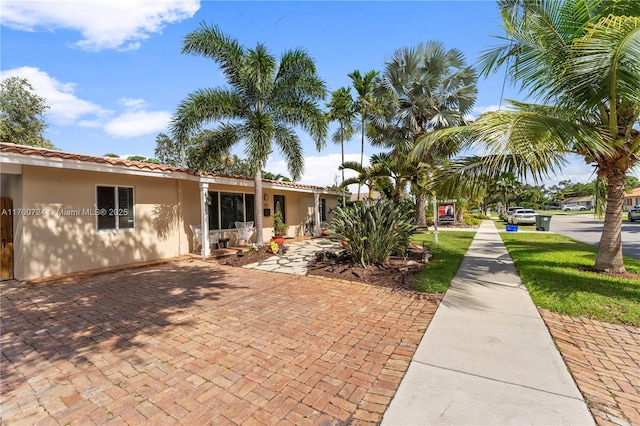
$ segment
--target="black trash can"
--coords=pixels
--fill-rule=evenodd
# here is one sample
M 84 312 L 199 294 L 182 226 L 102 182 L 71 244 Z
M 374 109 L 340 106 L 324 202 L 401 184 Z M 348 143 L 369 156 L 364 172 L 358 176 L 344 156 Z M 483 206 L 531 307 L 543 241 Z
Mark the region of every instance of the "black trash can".
M 550 225 L 551 217 L 553 216 L 549 215 L 537 214 L 536 217 L 536 230 L 539 231 L 549 231 L 550 229 Z

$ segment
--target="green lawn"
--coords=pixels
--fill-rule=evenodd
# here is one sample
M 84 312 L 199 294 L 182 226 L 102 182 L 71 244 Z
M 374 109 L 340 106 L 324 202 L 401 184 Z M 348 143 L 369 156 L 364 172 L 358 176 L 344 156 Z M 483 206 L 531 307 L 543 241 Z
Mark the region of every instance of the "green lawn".
M 563 236 L 553 234 L 515 233 L 501 233 L 502 238 L 536 306 L 566 315 L 589 318 L 614 323 L 619 323 L 640 326 L 640 280 L 612 276 L 579 270 L 594 266 L 596 251 L 595 247 L 575 241 Z M 625 257 L 625 266 L 630 272 L 640 273 L 640 261 Z
M 446 292 L 458 269 L 475 235 L 475 232 L 463 231 L 444 231 L 439 233 L 439 244 L 433 244 L 433 233 L 422 233 L 416 234 L 412 237 L 412 241 L 429 246 L 433 255 L 433 260 L 425 266 L 423 270 L 415 277 L 413 282 L 414 286 L 417 291 L 432 293 L 442 293 Z

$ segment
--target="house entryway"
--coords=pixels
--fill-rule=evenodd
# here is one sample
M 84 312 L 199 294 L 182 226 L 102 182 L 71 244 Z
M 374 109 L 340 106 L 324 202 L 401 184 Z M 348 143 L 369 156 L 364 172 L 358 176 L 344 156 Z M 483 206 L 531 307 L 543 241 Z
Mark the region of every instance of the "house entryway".
M 13 262 L 13 203 L 11 198 L 7 197 L 1 197 L 0 206 L 0 210 L 1 214 L 0 219 L 0 233 L 1 237 L 0 258 L 0 279 L 5 280 L 14 279 Z

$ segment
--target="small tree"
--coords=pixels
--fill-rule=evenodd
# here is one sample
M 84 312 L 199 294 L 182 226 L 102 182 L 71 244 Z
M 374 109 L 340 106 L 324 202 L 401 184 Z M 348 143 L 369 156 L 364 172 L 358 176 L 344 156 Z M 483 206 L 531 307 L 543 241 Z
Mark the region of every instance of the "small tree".
M 33 88 L 29 83 L 27 79 L 15 76 L 4 79 L 0 84 L 0 141 L 5 142 L 47 148 L 56 149 L 54 145 L 47 139 L 43 135 L 47 127 L 44 115 L 49 106 L 44 99 L 33 92 Z

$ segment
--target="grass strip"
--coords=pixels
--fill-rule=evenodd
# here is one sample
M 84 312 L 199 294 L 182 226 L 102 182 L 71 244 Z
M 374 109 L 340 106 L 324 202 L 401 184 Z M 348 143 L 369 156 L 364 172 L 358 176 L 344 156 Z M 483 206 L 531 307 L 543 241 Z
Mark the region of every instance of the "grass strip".
M 423 270 L 414 277 L 413 285 L 416 290 L 421 292 L 436 293 L 443 293 L 447 291 L 475 235 L 475 232 L 467 231 L 444 231 L 438 233 L 439 239 L 439 244 L 434 244 L 433 234 L 429 232 L 416 234 L 412 237 L 412 241 L 430 247 L 433 255 L 432 261 L 424 266 Z
M 576 317 L 583 317 L 608 322 L 640 326 L 640 280 L 608 275 L 587 271 L 580 269 L 594 267 L 597 248 L 557 234 L 535 234 L 501 233 L 502 238 L 516 267 L 536 306 L 555 312 Z M 625 266 L 629 272 L 640 273 L 640 260 L 624 257 Z

